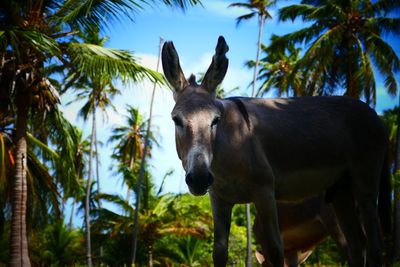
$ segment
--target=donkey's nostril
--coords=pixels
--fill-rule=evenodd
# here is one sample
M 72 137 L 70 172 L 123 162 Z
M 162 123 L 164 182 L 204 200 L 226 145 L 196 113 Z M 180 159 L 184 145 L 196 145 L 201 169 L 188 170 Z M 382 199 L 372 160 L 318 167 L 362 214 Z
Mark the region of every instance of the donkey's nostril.
M 186 176 L 185 180 L 187 185 L 189 185 L 189 186 L 193 184 L 193 177 L 191 173 L 188 173 Z

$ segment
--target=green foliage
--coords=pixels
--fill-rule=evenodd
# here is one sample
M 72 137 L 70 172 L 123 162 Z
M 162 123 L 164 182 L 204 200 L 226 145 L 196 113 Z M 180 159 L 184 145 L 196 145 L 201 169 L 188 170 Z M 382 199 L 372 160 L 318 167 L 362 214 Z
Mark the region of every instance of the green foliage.
M 343 256 L 338 249 L 334 241 L 329 237 L 317 246 L 309 257 L 306 262 L 306 265 L 314 265 L 320 266 L 322 263 L 322 266 L 344 266 L 345 264 L 345 260 Z
M 363 1 L 312 1 L 304 0 L 299 4 L 291 5 L 280 9 L 278 18 L 282 21 L 301 19 L 309 24 L 304 28 L 276 38 L 270 46 L 271 51 L 278 51 L 292 43 L 299 44 L 305 44 L 307 49 L 304 55 L 297 63 L 298 67 L 303 69 L 303 77 L 301 85 L 302 90 L 306 90 L 309 82 L 316 79 L 324 81 L 319 86 L 319 95 L 329 95 L 342 89 L 346 95 L 362 99 L 374 106 L 376 102 L 376 91 L 375 68 L 385 77 L 385 87 L 388 93 L 393 96 L 397 91 L 397 83 L 395 74 L 399 71 L 400 61 L 394 50 L 384 38 L 388 35 L 399 35 L 400 19 L 397 14 L 392 17 L 385 16 L 391 12 L 395 13 L 397 6 L 386 0 L 370 3 Z
M 83 232 L 77 229 L 68 229 L 63 221 L 57 221 L 52 224 L 47 226 L 39 235 L 39 246 L 37 247 L 38 251 L 31 250 L 33 254 L 37 254 L 40 263 L 49 266 L 70 266 L 84 259 L 84 243 Z

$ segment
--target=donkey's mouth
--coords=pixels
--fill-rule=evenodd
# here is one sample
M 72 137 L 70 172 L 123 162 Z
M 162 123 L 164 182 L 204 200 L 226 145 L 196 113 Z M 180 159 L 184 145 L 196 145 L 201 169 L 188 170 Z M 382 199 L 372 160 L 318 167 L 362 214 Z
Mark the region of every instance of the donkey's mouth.
M 192 195 L 197 196 L 201 196 L 205 195 L 208 191 L 208 187 L 207 187 L 203 189 L 194 188 L 189 186 L 189 190 Z
M 199 196 L 204 195 L 207 193 L 208 189 L 211 185 L 212 184 L 214 179 L 211 173 L 209 173 L 203 177 L 194 177 L 192 173 L 189 172 L 186 176 L 186 182 L 188 186 L 190 193 L 196 196 Z

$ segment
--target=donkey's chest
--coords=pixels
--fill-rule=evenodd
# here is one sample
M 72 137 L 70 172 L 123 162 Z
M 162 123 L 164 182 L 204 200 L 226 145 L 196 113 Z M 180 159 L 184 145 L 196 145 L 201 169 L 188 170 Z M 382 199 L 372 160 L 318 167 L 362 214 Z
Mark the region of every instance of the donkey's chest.
M 244 176 L 232 174 L 230 175 L 220 175 L 216 174 L 214 182 L 210 189 L 215 194 L 216 194 L 221 198 L 228 202 L 233 203 L 247 203 L 252 202 L 252 194 L 254 191 L 254 185 Z

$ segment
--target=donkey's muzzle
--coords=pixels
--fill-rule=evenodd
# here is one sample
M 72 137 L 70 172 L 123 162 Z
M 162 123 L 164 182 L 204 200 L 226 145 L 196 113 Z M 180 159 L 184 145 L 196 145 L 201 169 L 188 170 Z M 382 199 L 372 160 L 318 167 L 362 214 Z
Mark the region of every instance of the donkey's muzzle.
M 213 183 L 214 179 L 213 175 L 209 172 L 202 174 L 197 174 L 197 175 L 192 172 L 189 172 L 186 176 L 185 181 L 189 188 L 189 191 L 194 195 L 198 196 L 206 194 L 209 187 L 212 183 Z

